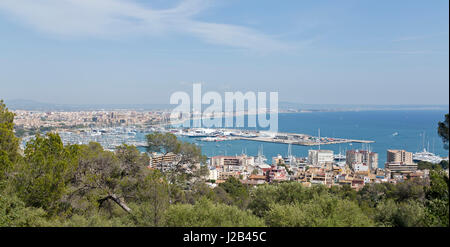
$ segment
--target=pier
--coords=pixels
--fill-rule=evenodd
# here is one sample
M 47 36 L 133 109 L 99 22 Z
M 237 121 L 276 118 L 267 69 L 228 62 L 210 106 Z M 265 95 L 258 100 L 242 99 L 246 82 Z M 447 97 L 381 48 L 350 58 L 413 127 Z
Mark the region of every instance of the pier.
M 304 141 L 288 140 L 278 139 L 274 138 L 264 137 L 235 137 L 234 140 L 246 140 L 253 141 L 268 142 L 277 143 L 288 144 L 306 146 L 317 146 L 320 144 L 317 142 Z M 342 139 L 338 140 L 340 141 L 333 141 L 321 142 L 320 145 L 340 144 L 347 143 L 374 143 L 374 141 L 366 140 L 343 139 Z
M 189 129 L 177 134 L 193 138 L 197 138 L 201 137 L 210 141 L 239 140 L 243 140 L 265 142 L 288 144 L 297 145 L 308 146 L 329 145 L 333 144 L 356 143 L 374 143 L 374 141 L 370 140 L 347 139 L 343 138 L 317 137 L 305 134 L 295 133 L 270 132 L 264 131 L 257 131 L 234 129 L 208 129 L 198 128 L 196 129 Z

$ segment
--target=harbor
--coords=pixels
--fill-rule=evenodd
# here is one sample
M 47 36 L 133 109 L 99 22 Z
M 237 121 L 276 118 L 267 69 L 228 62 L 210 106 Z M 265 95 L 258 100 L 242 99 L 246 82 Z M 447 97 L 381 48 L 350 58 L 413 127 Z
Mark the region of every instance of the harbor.
M 145 136 L 150 133 L 158 132 L 175 134 L 180 140 L 193 143 L 201 148 L 203 153 L 209 157 L 217 155 L 233 155 L 245 153 L 253 156 L 257 155 L 259 146 L 264 144 L 265 156 L 272 157 L 286 153 L 287 145 L 292 144 L 292 153 L 299 157 L 307 157 L 309 149 L 320 149 L 319 145 L 323 145 L 323 149 L 332 150 L 336 153 L 344 152 L 354 149 L 371 149 L 380 153 L 379 161 L 382 167 L 387 159 L 385 149 L 405 149 L 413 152 L 415 161 L 430 161 L 437 164 L 444 158 L 448 156 L 448 151 L 443 149 L 442 145 L 437 145 L 438 139 L 433 123 L 439 121 L 443 112 L 413 112 L 409 111 L 381 112 L 327 112 L 314 114 L 280 114 L 280 132 L 274 133 L 263 130 L 236 128 L 184 128 L 180 126 L 160 125 L 155 124 L 149 125 L 134 124 L 110 127 L 102 122 L 91 127 L 79 128 L 59 128 L 53 131 L 59 133 L 64 144 L 87 144 L 91 142 L 98 142 L 107 150 L 114 151 L 116 147 L 124 144 L 137 146 L 141 152 L 145 152 L 146 140 Z M 400 124 L 400 120 L 406 117 L 417 120 L 410 126 L 404 126 Z M 21 147 L 23 151 L 27 142 L 32 139 L 34 135 L 22 136 Z M 425 125 L 417 119 L 431 119 L 429 123 Z M 388 128 L 380 129 L 380 124 L 390 122 Z M 424 152 L 424 148 L 429 152 L 441 158 L 436 158 Z M 376 119 L 376 122 L 367 120 L 368 115 Z M 349 124 L 340 119 L 347 119 L 354 124 Z
M 195 129 L 171 130 L 171 132 L 177 135 L 190 137 L 191 138 L 201 138 L 198 140 L 213 142 L 211 141 L 240 140 L 244 140 L 262 142 L 280 143 L 285 144 L 308 146 L 313 146 L 334 144 L 357 143 L 365 143 L 363 144 L 375 143 L 371 140 L 360 140 L 340 138 L 323 137 L 317 136 L 318 137 L 305 134 L 297 133 L 272 132 L 262 131 L 254 131 L 234 129 L 218 129 L 196 128 Z
M 140 129 L 133 127 L 114 127 L 116 128 L 86 129 L 81 129 L 74 131 L 57 131 L 65 144 L 87 144 L 91 142 L 98 142 L 105 148 L 112 151 L 118 146 L 122 144 L 133 145 L 138 147 L 142 147 L 146 146 L 146 141 L 142 138 L 146 133 L 161 132 L 169 132 L 181 137 L 193 138 L 198 141 L 203 142 L 214 142 L 242 140 L 260 142 L 264 142 L 308 146 L 314 146 L 335 144 L 358 143 L 372 143 L 375 141 L 367 140 L 360 140 L 340 138 L 323 137 L 297 133 L 272 132 L 235 129 L 197 128 L 186 129 L 176 128 L 169 129 L 161 128 L 153 128 Z M 22 144 L 23 149 L 26 142 L 34 137 L 30 136 L 23 139 Z

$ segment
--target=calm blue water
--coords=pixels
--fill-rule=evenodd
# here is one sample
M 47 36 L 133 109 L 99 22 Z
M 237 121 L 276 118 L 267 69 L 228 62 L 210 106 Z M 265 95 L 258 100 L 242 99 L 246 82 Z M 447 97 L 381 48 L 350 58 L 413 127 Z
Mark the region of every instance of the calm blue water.
M 438 155 L 448 157 L 448 151 L 443 148 L 442 140 L 437 133 L 437 123 L 444 120 L 444 116 L 448 111 L 436 110 L 397 110 L 393 111 L 374 111 L 322 112 L 287 114 L 279 114 L 279 132 L 303 133 L 316 136 L 320 127 L 321 137 L 336 137 L 354 139 L 372 140 L 376 142 L 369 145 L 371 149 L 379 154 L 379 167 L 384 167 L 387 149 L 404 149 L 411 152 L 416 152 L 423 149 L 423 133 L 425 133 L 425 147 Z M 201 142 L 191 138 L 180 138 L 185 141 L 196 142 L 201 147 L 204 154 L 208 156 L 221 155 L 230 155 L 241 154 L 244 150 L 249 155 L 257 155 L 259 146 L 263 144 L 264 154 L 268 159 L 279 154 L 287 155 L 288 144 L 281 144 L 240 140 L 236 141 L 210 142 Z M 361 149 L 363 144 L 349 144 L 323 145 L 320 148 L 332 150 L 336 153 L 351 149 Z M 311 147 L 292 145 L 292 151 L 295 156 L 307 156 L 309 149 L 317 149 L 317 147 Z M 393 132 L 398 132 L 398 136 L 393 136 Z

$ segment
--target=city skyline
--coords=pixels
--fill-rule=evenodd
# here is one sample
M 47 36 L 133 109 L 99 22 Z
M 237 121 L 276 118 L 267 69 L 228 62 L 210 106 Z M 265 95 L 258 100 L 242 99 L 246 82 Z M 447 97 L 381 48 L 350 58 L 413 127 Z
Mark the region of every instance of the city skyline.
M 280 101 L 308 104 L 402 105 L 448 105 L 449 98 L 448 1 L 425 2 L 421 1 L 371 2 L 350 1 L 340 2 L 307 2 L 293 1 L 285 5 L 267 1 L 250 2 L 189 0 L 175 1 L 52 1 L 4 1 L 0 2 L 0 64 L 1 98 L 8 100 L 23 99 L 56 104 L 168 104 L 170 95 L 176 91 L 190 91 L 192 83 L 202 82 L 205 90 L 222 92 L 227 91 L 279 91 Z

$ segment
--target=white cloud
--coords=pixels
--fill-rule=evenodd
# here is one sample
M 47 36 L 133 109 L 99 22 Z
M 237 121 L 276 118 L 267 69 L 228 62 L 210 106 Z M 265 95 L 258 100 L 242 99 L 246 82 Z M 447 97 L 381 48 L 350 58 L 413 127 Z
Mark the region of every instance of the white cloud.
M 153 9 L 131 0 L 0 0 L 0 10 L 17 20 L 42 32 L 67 37 L 93 37 L 110 38 L 131 35 L 147 35 L 158 36 L 176 33 L 182 33 L 194 36 L 208 43 L 262 51 L 274 51 L 292 48 L 287 44 L 255 30 L 241 26 L 199 21 L 195 20 L 194 16 L 205 10 L 212 3 L 207 0 L 182 0 L 177 6 L 167 9 Z

